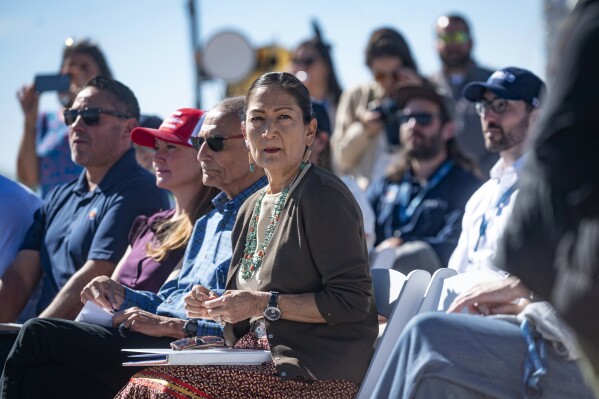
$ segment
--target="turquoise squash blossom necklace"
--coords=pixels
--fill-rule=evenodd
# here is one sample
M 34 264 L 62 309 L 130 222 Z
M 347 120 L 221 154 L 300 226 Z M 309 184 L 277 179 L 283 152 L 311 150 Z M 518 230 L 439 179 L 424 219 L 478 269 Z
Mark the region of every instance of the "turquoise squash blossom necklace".
M 263 258 L 265 254 L 265 250 L 271 241 L 276 227 L 285 204 L 291 185 L 291 183 L 282 190 L 278 199 L 274 206 L 273 214 L 269 218 L 269 223 L 266 229 L 264 241 L 260 245 L 257 252 L 257 229 L 261 208 L 262 202 L 267 190 L 265 189 L 256 201 L 251 218 L 243 256 L 240 267 L 241 271 L 241 277 L 245 280 L 249 279 L 254 273 L 257 273 L 261 266 Z

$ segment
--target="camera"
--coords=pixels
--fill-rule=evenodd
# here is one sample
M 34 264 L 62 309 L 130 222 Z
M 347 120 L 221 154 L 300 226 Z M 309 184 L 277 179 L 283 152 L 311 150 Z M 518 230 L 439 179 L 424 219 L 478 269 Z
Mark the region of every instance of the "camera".
M 400 145 L 399 131 L 400 125 L 399 119 L 401 115 L 401 110 L 397 104 L 396 101 L 390 98 L 386 98 L 379 102 L 371 102 L 368 107 L 372 112 L 377 112 L 381 115 L 381 119 L 385 125 L 385 129 L 387 141 L 390 147 L 396 147 Z

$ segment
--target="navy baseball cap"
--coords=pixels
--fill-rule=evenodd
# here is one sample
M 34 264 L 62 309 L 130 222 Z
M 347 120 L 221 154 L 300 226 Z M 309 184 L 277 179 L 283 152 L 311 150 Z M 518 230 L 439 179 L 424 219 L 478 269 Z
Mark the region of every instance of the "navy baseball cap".
M 514 67 L 506 67 L 495 72 L 484 82 L 473 82 L 467 85 L 464 89 L 463 94 L 466 99 L 472 102 L 476 102 L 481 101 L 486 90 L 490 90 L 499 97 L 509 100 L 521 100 L 536 108 L 540 107 L 540 98 L 544 95 L 546 88 L 542 80 L 530 71 Z

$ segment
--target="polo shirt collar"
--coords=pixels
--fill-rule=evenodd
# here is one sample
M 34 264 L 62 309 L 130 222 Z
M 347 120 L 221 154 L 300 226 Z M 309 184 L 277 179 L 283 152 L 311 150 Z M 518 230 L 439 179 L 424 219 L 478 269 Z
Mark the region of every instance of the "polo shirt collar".
M 220 213 L 224 213 L 226 207 L 232 206 L 234 210 L 235 209 L 239 209 L 246 199 L 263 187 L 268 183 L 266 176 L 264 176 L 255 182 L 232 199 L 229 199 L 223 191 L 213 198 L 212 202 L 214 206 Z
M 106 191 L 114 184 L 121 180 L 126 175 L 131 173 L 132 169 L 137 166 L 134 149 L 130 148 L 109 170 L 94 191 L 100 190 L 101 191 Z M 84 194 L 88 192 L 89 186 L 86 176 L 86 170 L 84 169 L 78 179 L 78 180 L 73 189 L 77 194 Z

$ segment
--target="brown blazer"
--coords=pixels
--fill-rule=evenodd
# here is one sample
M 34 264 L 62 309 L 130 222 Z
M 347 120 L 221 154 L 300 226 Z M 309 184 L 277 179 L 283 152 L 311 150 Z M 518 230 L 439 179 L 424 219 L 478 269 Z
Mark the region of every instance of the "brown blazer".
M 268 338 L 274 362 L 282 379 L 300 376 L 311 379 L 341 379 L 361 383 L 373 354 L 373 345 L 378 329 L 371 279 L 360 209 L 344 183 L 330 172 L 313 165 L 289 196 L 271 242 L 264 256 L 261 269 L 260 291 L 277 291 L 283 294 L 315 293 L 317 307 L 327 323 L 301 323 L 282 319 L 266 323 Z M 232 234 L 232 241 L 235 246 L 226 289 L 237 289 L 236 281 L 252 210 L 259 192 L 247 200 L 240 210 Z M 224 333 L 229 346 L 249 331 L 249 319 L 232 325 L 227 323 Z

